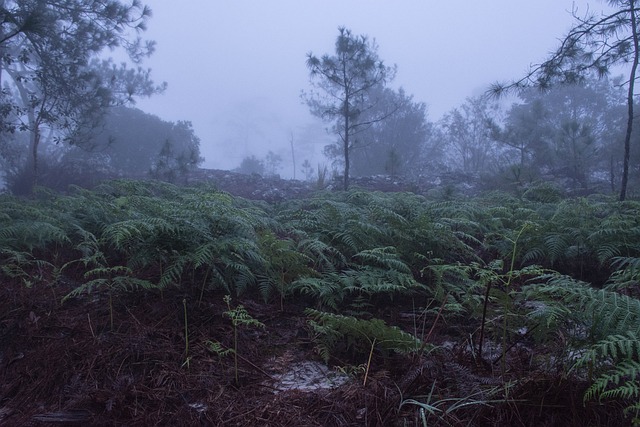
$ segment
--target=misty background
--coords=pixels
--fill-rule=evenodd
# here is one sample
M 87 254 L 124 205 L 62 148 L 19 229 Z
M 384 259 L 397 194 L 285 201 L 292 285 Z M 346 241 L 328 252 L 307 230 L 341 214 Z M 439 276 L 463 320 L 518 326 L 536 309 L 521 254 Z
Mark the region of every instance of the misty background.
M 403 3 L 359 0 L 341 1 L 306 1 L 286 0 L 271 2 L 190 0 L 179 4 L 166 0 L 155 0 L 149 4 L 154 12 L 144 37 L 157 42 L 156 51 L 143 65 L 152 69 L 155 80 L 169 82 L 165 94 L 137 101 L 136 107 L 169 121 L 189 120 L 201 141 L 200 151 L 205 160 L 201 168 L 235 169 L 247 155 L 264 158 L 270 150 L 282 157 L 281 177 L 292 177 L 291 144 L 293 139 L 297 166 L 297 178 L 301 177 L 300 165 L 307 158 L 313 166 L 325 162 L 322 149 L 337 137 L 324 131 L 327 125 L 311 115 L 300 99 L 300 92 L 309 88 L 309 73 L 305 65 L 306 53 L 333 54 L 337 27 L 346 26 L 355 34 L 365 34 L 377 42 L 379 56 L 388 65 L 398 65 L 398 74 L 389 87 L 402 88 L 418 102 L 427 103 L 427 121 L 437 121 L 447 112 L 463 103 L 467 97 L 482 95 L 493 81 L 511 79 L 524 73 L 532 63 L 541 62 L 553 50 L 574 21 L 572 10 L 579 16 L 604 9 L 606 5 L 599 1 L 545 0 L 533 2 L 506 0 L 460 3 L 410 0 Z
M 351 178 L 404 179 L 410 192 L 451 188 L 468 192 L 498 189 L 522 191 L 542 182 L 581 194 L 619 191 L 623 199 L 630 174 L 634 189 L 640 172 L 640 155 L 630 148 L 640 137 L 640 122 L 634 127 L 625 87 L 633 91 L 628 75 L 633 52 L 628 21 L 618 19 L 622 12 L 601 1 L 547 1 L 532 3 L 505 1 L 459 6 L 433 2 L 406 1 L 400 6 L 379 2 L 295 2 L 290 0 L 264 4 L 193 1 L 178 5 L 166 1 L 113 3 L 93 9 L 98 3 L 77 3 L 81 14 L 73 14 L 61 3 L 5 1 L 0 8 L 5 17 L 0 34 L 0 189 L 16 194 L 29 194 L 40 185 L 63 191 L 73 184 L 89 187 L 111 178 L 156 179 L 185 184 L 236 176 L 225 171 L 241 172 L 244 177 L 295 178 L 322 190 L 340 180 L 345 191 Z M 616 55 L 594 62 L 592 33 L 579 43 L 563 42 L 580 23 L 604 27 L 607 51 Z M 573 48 L 559 56 L 566 62 L 546 62 L 560 46 Z M 514 84 L 505 96 L 494 97 L 502 82 Z M 610 25 L 619 30 L 612 36 Z

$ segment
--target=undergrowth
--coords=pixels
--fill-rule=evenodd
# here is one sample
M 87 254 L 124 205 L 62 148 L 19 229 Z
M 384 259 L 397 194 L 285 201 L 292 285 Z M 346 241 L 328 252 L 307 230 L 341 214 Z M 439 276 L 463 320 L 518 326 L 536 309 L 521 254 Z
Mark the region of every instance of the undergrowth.
M 440 201 L 408 193 L 389 194 L 356 190 L 340 193 L 319 192 L 311 198 L 270 205 L 237 198 L 209 187 L 177 187 L 166 183 L 117 180 L 104 183 L 93 191 L 72 187 L 64 196 L 41 190 L 30 200 L 0 195 L 0 278 L 50 293 L 56 304 L 97 297 L 110 309 L 112 331 L 114 304 L 127 305 L 128 294 L 141 293 L 160 300 L 168 287 L 193 296 L 200 305 L 213 291 L 244 298 L 255 296 L 284 310 L 289 301 L 304 305 L 319 353 L 326 362 L 341 360 L 346 353 L 357 359 L 388 358 L 392 352 L 413 353 L 413 360 L 423 360 L 436 345 L 422 341 L 437 327 L 463 342 L 459 351 L 486 367 L 505 384 L 515 379 L 505 363 L 511 349 L 544 345 L 546 356 L 531 349 L 530 366 L 566 377 L 588 380 L 584 401 L 621 401 L 630 423 L 638 417 L 640 357 L 640 203 L 589 199 L 551 200 L 494 193 L 472 199 Z M 432 401 L 421 401 L 405 396 L 403 411 L 411 404 L 419 410 L 440 411 Z M 496 358 L 484 357 L 483 341 L 499 347 Z M 468 396 L 450 396 L 460 403 L 494 405 Z M 413 325 L 401 322 L 399 310 L 413 320 Z M 74 284 L 71 292 L 58 293 L 63 284 Z M 492 370 L 499 361 L 503 369 Z

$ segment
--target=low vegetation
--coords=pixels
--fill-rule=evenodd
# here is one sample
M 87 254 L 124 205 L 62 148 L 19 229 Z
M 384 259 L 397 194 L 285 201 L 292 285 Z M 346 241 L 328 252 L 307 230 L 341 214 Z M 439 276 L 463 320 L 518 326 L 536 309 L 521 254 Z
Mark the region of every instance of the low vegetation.
M 270 204 L 235 197 L 210 187 L 178 187 L 167 183 L 115 180 L 89 190 L 73 187 L 64 195 L 38 189 L 30 199 L 0 195 L 0 365 L 4 378 L 0 387 L 0 422 L 12 425 L 34 422 L 152 425 L 532 425 L 640 425 L 640 292 L 640 203 L 598 196 L 562 200 L 551 186 L 536 187 L 519 196 L 496 192 L 473 198 L 458 199 L 353 190 Z M 297 362 L 320 361 L 350 378 L 332 388 L 278 390 L 270 380 Z

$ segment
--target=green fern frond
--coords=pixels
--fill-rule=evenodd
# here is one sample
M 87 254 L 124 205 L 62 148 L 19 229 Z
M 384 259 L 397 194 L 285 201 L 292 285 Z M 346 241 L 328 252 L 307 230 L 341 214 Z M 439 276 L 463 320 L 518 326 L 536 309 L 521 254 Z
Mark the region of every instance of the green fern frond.
M 347 259 L 338 249 L 318 239 L 310 238 L 306 238 L 297 243 L 297 249 L 306 256 L 313 261 L 313 269 L 319 272 L 333 272 L 347 265 Z
M 595 399 L 638 399 L 640 390 L 640 362 L 633 360 L 627 359 L 617 363 L 610 371 L 599 376 L 587 390 L 583 396 L 584 402 Z
M 6 248 L 0 248 L 0 272 L 8 277 L 21 279 L 24 284 L 29 286 L 33 284 L 33 274 L 32 270 L 35 269 L 41 272 L 54 270 L 56 266 L 45 260 L 35 258 L 30 252 L 22 251 L 18 251 Z
M 339 274 L 333 273 L 326 273 L 321 278 L 309 277 L 303 277 L 291 283 L 290 288 L 293 293 L 297 292 L 303 295 L 311 297 L 316 300 L 321 307 L 328 307 L 337 310 L 339 304 L 343 302 L 345 297 L 346 289 Z
M 550 233 L 545 236 L 544 240 L 546 251 L 546 256 L 552 265 L 559 259 L 565 257 L 569 246 L 569 243 L 565 234 L 557 233 Z
M 42 249 L 49 245 L 63 245 L 71 243 L 66 231 L 60 226 L 48 221 L 26 220 L 18 220 L 13 222 L 10 226 L 5 226 L 0 231 L 0 239 L 5 247 L 9 247 L 18 250 L 24 250 L 31 251 L 36 248 Z
M 628 331 L 626 333 L 609 335 L 594 345 L 578 360 L 576 366 L 582 366 L 588 363 L 593 364 L 599 361 L 611 361 L 615 362 L 626 359 L 635 360 L 640 360 L 640 337 L 636 332 Z
M 140 289 L 144 289 L 148 290 L 156 288 L 156 285 L 146 280 L 140 279 L 132 276 L 133 272 L 129 267 L 119 265 L 111 267 L 98 267 L 88 271 L 84 275 L 85 278 L 96 277 L 88 281 L 74 289 L 63 298 L 63 302 L 74 296 L 78 296 L 84 293 L 89 294 L 98 288 L 107 290 L 109 293 L 121 291 L 128 291 Z
M 360 260 L 363 264 L 394 270 L 406 274 L 411 274 L 411 270 L 399 257 L 396 248 L 391 246 L 383 247 L 364 250 L 355 254 L 352 259 Z
M 605 288 L 607 290 L 620 292 L 632 290 L 636 288 L 640 282 L 640 258 L 636 257 L 615 257 L 611 259 L 611 267 L 615 270 L 610 277 Z
M 592 332 L 598 337 L 604 337 L 609 335 L 623 333 L 627 331 L 640 332 L 640 301 L 632 297 L 605 289 L 596 289 L 585 283 L 562 275 L 553 274 L 539 277 L 543 280 L 548 279 L 547 284 L 540 284 L 528 289 L 542 296 L 546 295 L 545 299 L 551 302 L 558 297 L 563 304 L 571 308 L 575 313 L 592 324 Z
M 116 249 L 125 250 L 130 250 L 132 245 L 137 243 L 145 237 L 152 234 L 154 227 L 148 220 L 143 220 L 131 219 L 105 226 L 102 236 L 108 243 L 113 245 Z
M 412 290 L 423 287 L 419 283 L 415 281 L 412 275 L 394 270 L 383 269 L 369 266 L 346 271 L 341 274 L 341 282 L 344 286 L 345 291 L 355 294 L 363 294 L 371 296 L 378 295 L 387 295 L 392 298 L 394 294 L 407 294 Z
M 330 355 L 340 343 L 345 345 L 346 350 L 351 350 L 360 355 L 367 355 L 373 341 L 384 351 L 393 351 L 401 353 L 407 353 L 416 351 L 422 347 L 422 341 L 410 334 L 394 326 L 389 326 L 381 319 L 362 320 L 351 316 L 346 316 L 324 312 L 308 308 L 305 313 L 314 322 L 310 323 L 316 334 L 316 338 L 325 350 L 323 354 L 327 362 Z

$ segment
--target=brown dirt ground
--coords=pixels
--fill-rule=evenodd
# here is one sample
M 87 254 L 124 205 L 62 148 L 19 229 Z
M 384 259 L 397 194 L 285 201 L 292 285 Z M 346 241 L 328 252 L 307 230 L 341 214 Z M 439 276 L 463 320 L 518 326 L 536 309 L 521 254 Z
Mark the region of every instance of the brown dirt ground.
M 169 289 L 161 293 L 140 292 L 113 296 L 113 326 L 111 330 L 108 295 L 99 293 L 59 302 L 71 288 L 70 283 L 28 288 L 19 283 L 5 282 L 0 288 L 0 426 L 157 426 L 422 426 L 416 405 L 399 406 L 403 399 L 421 397 L 424 402 L 435 381 L 433 401 L 452 396 L 472 395 L 477 388 L 490 386 L 495 377 L 486 366 L 477 366 L 461 344 L 451 350 L 422 358 L 374 353 L 366 386 L 361 373 L 337 388 L 308 391 L 296 390 L 275 392 L 272 379 L 298 361 L 318 360 L 301 304 L 265 304 L 249 297 L 233 303 L 242 303 L 253 317 L 264 323 L 266 328 L 242 328 L 239 332 L 239 382 L 235 383 L 233 356 L 218 357 L 205 346 L 207 340 L 218 341 L 228 347 L 233 347 L 233 330 L 221 293 L 207 293 L 199 303 L 199 290 L 190 295 Z M 583 407 L 581 396 L 585 384 L 532 372 L 523 360 L 532 361 L 530 351 L 523 349 L 511 353 L 508 364 L 516 381 L 508 402 L 464 408 L 439 418 L 429 417 L 430 425 L 525 426 L 553 426 L 622 425 L 610 406 Z M 410 330 L 409 322 L 399 315 L 403 308 L 398 306 L 379 313 L 388 322 Z M 437 327 L 430 340 L 441 343 L 451 335 L 445 324 Z M 347 353 L 331 361 L 339 365 L 363 363 L 367 360 L 350 360 Z M 184 304 L 186 300 L 189 347 L 186 365 Z

